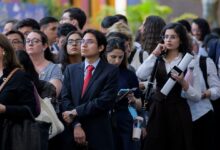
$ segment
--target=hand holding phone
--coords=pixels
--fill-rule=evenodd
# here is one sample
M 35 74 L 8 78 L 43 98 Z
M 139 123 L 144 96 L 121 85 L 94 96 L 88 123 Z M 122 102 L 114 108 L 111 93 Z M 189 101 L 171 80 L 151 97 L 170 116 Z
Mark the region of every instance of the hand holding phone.
M 118 95 L 119 99 L 120 100 L 129 94 L 133 93 L 136 89 L 137 91 L 137 88 L 133 88 L 131 89 L 120 89 L 117 95 Z

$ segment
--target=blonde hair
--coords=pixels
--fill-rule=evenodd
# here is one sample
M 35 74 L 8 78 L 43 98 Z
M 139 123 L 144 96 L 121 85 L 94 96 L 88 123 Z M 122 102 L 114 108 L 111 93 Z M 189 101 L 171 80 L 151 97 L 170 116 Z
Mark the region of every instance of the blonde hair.
M 110 27 L 107 29 L 107 33 L 106 36 L 107 36 L 112 32 L 119 32 L 124 34 L 128 37 L 131 44 L 131 48 L 133 48 L 133 40 L 132 33 L 128 25 L 123 22 L 120 21 L 114 24 Z

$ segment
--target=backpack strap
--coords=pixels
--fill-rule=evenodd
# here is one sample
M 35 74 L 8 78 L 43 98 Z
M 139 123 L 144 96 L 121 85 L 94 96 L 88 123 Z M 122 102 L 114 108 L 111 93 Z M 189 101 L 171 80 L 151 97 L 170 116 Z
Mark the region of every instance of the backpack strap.
M 137 50 L 136 47 L 135 47 L 131 53 L 129 58 L 128 59 L 128 60 L 129 65 L 132 61 L 135 54 Z
M 207 90 L 209 87 L 207 79 L 207 68 L 206 61 L 207 57 L 203 56 L 200 56 L 199 61 L 199 65 L 201 69 L 204 79 L 206 86 Z
M 143 62 L 143 52 L 145 51 L 141 50 L 139 54 L 139 60 L 142 65 Z

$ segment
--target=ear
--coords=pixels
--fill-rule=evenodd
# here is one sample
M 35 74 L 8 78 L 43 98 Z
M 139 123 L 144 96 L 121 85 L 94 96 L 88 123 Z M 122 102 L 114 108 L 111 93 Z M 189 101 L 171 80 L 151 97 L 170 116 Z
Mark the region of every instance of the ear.
M 49 45 L 46 43 L 43 45 L 44 52 L 46 49 L 46 47 L 47 49 Z
M 102 52 L 104 50 L 104 46 L 102 45 L 100 46 L 99 47 L 99 52 Z
M 78 30 L 79 28 L 78 21 L 76 19 L 72 19 L 74 20 L 71 20 L 71 22 Z

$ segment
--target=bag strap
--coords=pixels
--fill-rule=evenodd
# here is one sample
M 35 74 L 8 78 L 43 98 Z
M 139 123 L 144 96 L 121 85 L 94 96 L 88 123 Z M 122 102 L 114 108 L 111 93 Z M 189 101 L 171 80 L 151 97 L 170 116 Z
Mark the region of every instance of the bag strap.
M 18 68 L 14 68 L 16 69 L 13 69 L 4 81 L 1 85 L 0 88 L 0 92 L 2 90 L 7 83 L 11 78 L 16 71 L 20 69 Z
M 129 65 L 132 61 L 135 54 L 137 50 L 136 47 L 135 47 L 131 53 L 129 58 L 128 59 L 128 60 Z
M 203 76 L 204 80 L 205 80 L 206 87 L 208 90 L 209 87 L 207 79 L 207 71 L 206 58 L 208 58 L 204 56 L 200 56 L 199 61 L 199 65 L 201 69 Z
M 139 54 L 139 58 L 141 65 L 143 62 L 143 55 L 144 51 L 142 49 Z
M 147 90 L 145 96 L 144 103 L 145 105 L 149 102 L 147 101 L 151 94 L 151 90 L 153 87 L 154 82 L 156 75 L 157 70 L 159 62 L 159 60 L 162 58 L 159 57 L 157 58 L 152 71 L 151 74 L 150 78 L 148 82 Z

